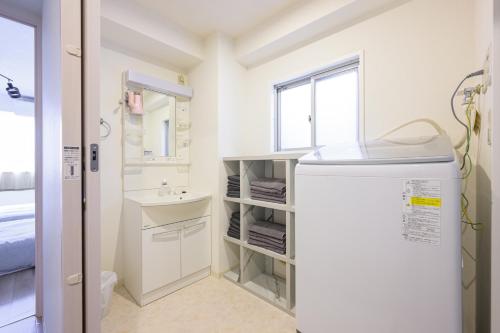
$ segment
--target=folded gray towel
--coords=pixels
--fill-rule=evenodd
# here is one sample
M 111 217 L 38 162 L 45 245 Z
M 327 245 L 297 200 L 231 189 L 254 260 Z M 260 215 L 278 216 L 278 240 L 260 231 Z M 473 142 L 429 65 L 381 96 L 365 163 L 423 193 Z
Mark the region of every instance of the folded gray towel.
M 230 175 L 229 177 L 228 175 L 228 180 L 231 181 L 239 182 L 240 180 L 240 175 Z
M 251 194 L 251 198 L 257 200 L 272 202 L 276 203 L 285 204 L 286 202 L 286 198 L 277 198 L 273 196 L 264 195 L 258 194 Z
M 281 224 L 262 221 L 258 221 L 248 227 L 249 231 L 271 237 L 271 238 L 282 239 L 286 238 L 286 226 Z
M 257 186 L 251 186 L 251 191 L 252 191 L 269 194 L 281 194 L 286 193 L 286 188 L 284 188 L 281 190 L 271 189 L 263 187 Z
M 286 253 L 286 249 L 284 248 L 274 246 L 270 246 L 261 242 L 253 240 L 249 240 L 248 242 L 249 244 L 261 247 L 275 252 L 280 254 L 284 254 Z
M 267 240 L 272 241 L 277 243 L 282 244 L 286 241 L 286 234 L 285 237 L 274 237 L 267 235 L 265 235 L 261 233 L 257 233 L 253 231 L 249 230 L 249 236 L 254 238 L 257 239 Z
M 286 188 L 286 183 L 285 179 L 271 178 L 260 178 L 252 181 L 251 182 L 251 186 L 256 186 L 264 188 L 277 190 L 281 191 Z
M 239 227 L 232 225 L 226 230 L 233 231 L 239 233 L 240 231 L 240 227 Z M 272 245 L 274 245 L 273 243 Z
M 261 242 L 267 244 L 271 246 L 281 247 L 285 247 L 286 245 L 286 239 L 281 240 L 277 240 L 263 237 L 264 236 L 255 236 L 251 234 L 249 237 L 249 239 Z
M 282 193 L 276 193 L 264 192 L 251 189 L 251 196 L 252 194 L 265 196 L 279 198 L 285 198 L 286 196 L 286 192 Z

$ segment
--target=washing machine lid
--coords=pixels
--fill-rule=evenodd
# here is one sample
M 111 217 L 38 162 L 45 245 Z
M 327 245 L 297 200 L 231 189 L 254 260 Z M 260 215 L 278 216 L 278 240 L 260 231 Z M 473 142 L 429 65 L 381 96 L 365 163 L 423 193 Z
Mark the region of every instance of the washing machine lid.
M 352 144 L 341 144 L 321 147 L 299 159 L 299 164 L 336 165 L 379 164 L 399 164 L 422 163 L 450 162 L 454 160 L 453 148 L 448 137 L 443 135 L 439 136 L 401 139 L 394 141 L 381 140 L 368 142 L 363 145 L 358 143 Z

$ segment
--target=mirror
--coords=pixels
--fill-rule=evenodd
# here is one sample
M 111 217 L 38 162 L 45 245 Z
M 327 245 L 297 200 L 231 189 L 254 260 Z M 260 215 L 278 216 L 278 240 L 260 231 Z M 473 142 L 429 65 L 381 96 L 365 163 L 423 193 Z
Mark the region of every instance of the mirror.
M 156 157 L 172 157 L 176 156 L 176 145 L 175 141 L 176 135 L 176 118 L 175 120 L 176 101 L 175 97 L 150 90 L 144 89 L 142 94 L 143 102 L 143 110 L 144 112 L 142 117 L 143 141 L 144 159 L 153 159 Z

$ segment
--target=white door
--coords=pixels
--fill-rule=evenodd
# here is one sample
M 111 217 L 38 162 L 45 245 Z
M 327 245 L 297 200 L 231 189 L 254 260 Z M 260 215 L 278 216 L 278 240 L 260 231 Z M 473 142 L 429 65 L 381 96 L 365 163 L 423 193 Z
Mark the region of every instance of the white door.
M 211 250 L 210 239 L 211 235 L 210 228 L 210 217 L 204 217 L 193 220 L 184 222 L 182 233 L 182 248 L 181 252 L 182 256 L 182 277 L 185 277 L 210 266 L 211 254 Z
M 164 286 L 179 279 L 181 275 L 181 247 L 180 243 L 181 223 L 176 223 L 170 225 L 148 229 L 142 231 L 142 280 L 142 293 L 144 294 Z
M 81 0 L 45 0 L 43 4 L 42 43 L 42 74 L 43 78 L 42 91 L 43 168 L 42 172 L 43 192 L 43 317 L 44 332 L 61 333 L 65 332 L 78 333 L 83 331 L 83 302 L 82 231 L 82 149 L 82 104 L 81 19 Z

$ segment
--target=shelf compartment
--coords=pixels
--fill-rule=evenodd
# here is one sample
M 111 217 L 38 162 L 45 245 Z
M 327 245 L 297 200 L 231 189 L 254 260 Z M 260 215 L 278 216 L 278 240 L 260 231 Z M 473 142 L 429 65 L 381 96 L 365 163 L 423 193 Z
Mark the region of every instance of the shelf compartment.
M 242 161 L 240 169 L 241 179 L 241 197 L 251 201 L 251 185 L 252 181 L 262 178 L 276 178 L 286 180 L 287 169 L 288 161 L 263 160 L 256 160 L 252 161 Z M 286 209 L 286 204 L 278 204 L 275 205 L 283 205 L 282 209 Z M 276 203 L 268 202 L 272 205 Z M 268 201 L 261 201 L 266 203 Z M 257 201 L 261 200 L 254 200 Z
M 274 223 L 286 224 L 285 219 L 283 212 L 259 206 L 250 205 L 242 204 L 241 227 L 242 235 L 241 242 L 242 246 L 246 248 L 270 257 L 286 262 L 287 258 L 286 254 L 281 254 L 271 250 L 256 245 L 248 244 L 249 236 L 249 230 L 250 226 L 258 221 L 266 221 L 272 214 Z
M 239 199 L 239 197 L 231 197 L 227 196 L 227 192 L 229 181 L 228 176 L 240 175 L 240 162 L 238 161 L 229 161 L 224 163 L 224 178 L 225 183 L 224 190 L 225 197 L 229 199 Z M 240 198 L 241 196 L 241 176 L 240 178 Z
M 226 240 L 223 245 L 224 245 L 226 255 L 224 259 L 227 265 L 226 267 L 230 267 L 230 269 L 223 275 L 228 279 L 234 282 L 238 282 L 240 273 L 241 251 L 240 241 L 225 235 L 224 238 Z
M 243 287 L 257 296 L 281 308 L 287 310 L 286 305 L 287 303 L 285 293 L 286 287 L 285 282 L 282 278 L 262 273 L 256 277 L 252 280 L 244 284 L 243 283 Z M 276 290 L 276 285 L 278 286 L 278 290 Z
M 287 310 L 287 300 L 286 296 L 287 290 L 287 286 L 286 279 L 275 274 L 274 269 L 274 259 L 255 251 L 248 249 L 243 249 L 241 260 L 242 265 L 241 269 L 242 273 L 240 281 L 243 287 L 257 296 L 282 309 Z

